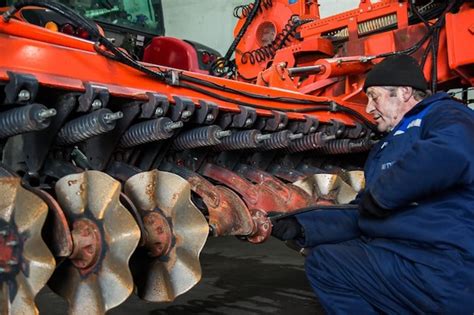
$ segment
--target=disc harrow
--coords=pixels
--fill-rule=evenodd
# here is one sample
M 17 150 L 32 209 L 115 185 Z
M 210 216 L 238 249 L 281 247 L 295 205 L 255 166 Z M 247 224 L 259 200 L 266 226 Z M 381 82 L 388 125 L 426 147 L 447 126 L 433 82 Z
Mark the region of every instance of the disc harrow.
M 234 81 L 166 69 L 160 72 L 134 61 L 111 47 L 99 54 L 101 47 L 81 39 L 77 44 L 71 36 L 67 50 L 48 32 L 54 46 L 41 40 L 30 40 L 26 50 L 22 38 L 25 33 L 34 37 L 43 32 L 40 27 L 29 33 L 27 24 L 19 34 L 14 31 L 20 21 L 0 19 L 0 33 L 9 35 L 0 38 L 5 56 L 0 61 L 19 60 L 12 51 L 21 52 L 35 48 L 39 53 L 32 55 L 34 67 L 17 67 L 7 64 L 0 65 L 0 161 L 5 167 L 0 170 L 0 314 L 36 314 L 34 297 L 46 283 L 58 294 L 67 300 L 69 314 L 103 314 L 122 303 L 134 292 L 142 299 L 154 302 L 169 302 L 192 288 L 201 278 L 200 254 L 208 237 L 234 236 L 253 244 L 265 242 L 271 235 L 272 223 L 268 216 L 272 213 L 290 213 L 304 207 L 350 202 L 363 187 L 363 173 L 359 171 L 344 172 L 332 170 L 359 169 L 363 162 L 342 160 L 342 155 L 364 154 L 373 143 L 369 122 L 349 102 L 337 103 L 333 99 L 250 85 Z M 51 62 L 41 58 L 46 55 L 66 59 L 73 51 L 76 56 L 70 67 L 61 67 L 51 74 Z M 79 64 L 95 70 L 84 73 Z M 54 11 L 55 2 L 44 2 Z
M 207 239 L 209 232 L 208 223 L 202 214 L 191 201 L 191 190 L 188 182 L 175 174 L 153 170 L 154 171 L 140 173 L 128 179 L 125 185 L 125 193 L 137 207 L 144 223 L 146 232 L 144 246 L 136 252 L 133 263 L 136 267 L 135 278 L 139 296 L 147 301 L 158 302 L 166 302 L 174 300 L 177 296 L 191 289 L 201 279 L 201 269 L 199 261 L 199 255 Z
M 102 314 L 122 303 L 134 290 L 144 300 L 155 302 L 168 302 L 191 289 L 201 278 L 199 256 L 208 236 L 235 236 L 250 243 L 262 243 L 270 237 L 272 225 L 268 215 L 273 212 L 287 213 L 312 205 L 349 202 L 363 186 L 363 172 L 342 172 L 340 176 L 324 170 L 316 175 L 311 167 L 301 174 L 298 165 L 309 160 L 317 164 L 329 157 L 312 156 L 326 141 L 337 137 L 337 130 L 329 125 L 304 122 L 278 123 L 267 117 L 260 119 L 253 110 L 245 109 L 238 113 L 212 111 L 213 119 L 200 119 L 211 114 L 194 108 L 185 97 L 175 96 L 175 104 L 164 103 L 163 98 L 151 93 L 147 102 L 119 100 L 115 97 L 104 97 L 108 89 L 89 86 L 85 94 L 45 90 L 40 87 L 35 95 L 53 107 L 40 106 L 33 97 L 25 103 L 10 105 L 9 112 L 18 107 L 19 116 L 12 131 L 0 123 L 0 132 L 6 135 L 2 142 L 3 161 L 10 170 L 4 170 L 0 188 L 5 190 L 4 212 L 11 208 L 20 215 L 25 211 L 40 212 L 42 218 L 33 225 L 42 235 L 28 233 L 35 244 L 34 255 L 26 250 L 26 241 L 21 243 L 20 234 L 11 234 L 2 224 L 0 242 L 2 253 L 12 253 L 0 257 L 0 275 L 13 273 L 18 275 L 2 281 L 2 310 L 35 313 L 34 296 L 46 283 L 57 293 L 67 300 L 70 314 Z M 35 258 L 43 262 L 41 277 L 31 271 Z M 298 145 L 303 138 L 326 139 L 316 145 Z M 5 213 L 4 226 L 21 226 Z M 338 163 L 329 159 L 327 167 Z M 32 128 L 28 116 L 36 122 Z M 298 153 L 291 153 L 296 144 Z M 21 180 L 27 189 L 20 187 Z
M 87 171 L 82 173 L 69 175 L 60 179 L 56 184 L 55 189 L 58 202 L 63 209 L 70 227 L 73 243 L 73 251 L 66 261 L 61 264 L 49 282 L 51 289 L 68 300 L 70 314 L 104 314 L 108 310 L 122 303 L 132 292 L 134 286 L 132 276 L 128 266 L 129 258 L 137 246 L 140 238 L 140 231 L 133 217 L 119 202 L 121 187 L 120 183 L 104 173 L 96 171 Z
M 46 283 L 54 271 L 55 261 L 51 253 L 41 237 L 41 231 L 46 218 L 48 209 L 46 204 L 37 196 L 22 187 L 20 178 L 9 174 L 5 170 L 0 169 L 0 225 L 0 314 L 38 314 L 35 302 L 35 296 Z

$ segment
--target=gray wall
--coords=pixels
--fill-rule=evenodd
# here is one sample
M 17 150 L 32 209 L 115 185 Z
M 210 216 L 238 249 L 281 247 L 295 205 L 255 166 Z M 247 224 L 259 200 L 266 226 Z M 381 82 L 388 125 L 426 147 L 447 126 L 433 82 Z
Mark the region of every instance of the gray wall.
M 234 6 L 254 2 L 247 0 L 163 0 L 163 7 L 165 19 L 165 27 L 167 35 L 184 39 L 194 40 L 218 50 L 221 54 L 225 54 L 233 39 L 233 30 L 237 20 L 232 14 Z M 319 0 L 321 15 L 323 17 L 358 7 L 359 0 Z
M 165 27 L 166 35 L 185 39 L 194 40 L 217 50 L 224 55 L 233 40 L 233 30 L 237 20 L 232 14 L 234 7 L 243 3 L 247 3 L 249 1 L 235 0 L 163 0 L 163 8 L 165 19 Z

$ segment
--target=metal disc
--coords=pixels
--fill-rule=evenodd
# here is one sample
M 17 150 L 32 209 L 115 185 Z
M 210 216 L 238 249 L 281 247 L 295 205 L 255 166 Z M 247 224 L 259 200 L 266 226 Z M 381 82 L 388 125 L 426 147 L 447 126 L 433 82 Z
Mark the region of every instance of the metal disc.
M 347 182 L 357 193 L 359 192 L 365 188 L 365 179 L 364 172 L 361 170 L 355 170 L 351 171 L 347 171 L 347 176 L 348 177 Z
M 35 296 L 46 283 L 53 273 L 56 261 L 41 237 L 41 231 L 47 215 L 48 207 L 41 199 L 34 194 L 21 187 L 19 178 L 13 177 L 1 177 L 0 182 L 0 302 L 0 314 L 39 314 L 35 304 Z
M 317 203 L 322 204 L 328 203 L 333 204 L 346 204 L 353 200 L 356 197 L 357 193 L 351 186 L 346 183 L 336 174 L 314 174 L 294 183 L 294 185 L 300 187 L 315 198 Z
M 136 260 L 132 261 L 138 271 L 134 274 L 139 296 L 147 301 L 160 302 L 171 301 L 197 284 L 201 277 L 201 267 L 199 261 L 199 255 L 207 239 L 209 228 L 208 224 L 204 216 L 191 201 L 191 190 L 188 182 L 175 174 L 155 170 L 148 172 L 143 172 L 132 177 L 125 183 L 125 192 L 135 204 L 143 216 L 147 216 L 151 213 L 158 213 L 166 219 L 171 229 L 172 237 L 171 247 L 165 256 L 154 257 L 144 254 L 145 248 L 141 248 L 135 255 Z
M 130 257 L 137 246 L 140 238 L 140 231 L 133 217 L 119 201 L 121 187 L 120 183 L 104 173 L 96 171 L 87 171 L 83 173 L 65 176 L 58 181 L 55 188 L 58 201 L 63 209 L 72 231 L 74 246 L 72 255 L 55 272 L 49 284 L 52 289 L 68 301 L 70 314 L 103 314 L 108 310 L 122 303 L 133 291 L 133 280 L 128 264 Z

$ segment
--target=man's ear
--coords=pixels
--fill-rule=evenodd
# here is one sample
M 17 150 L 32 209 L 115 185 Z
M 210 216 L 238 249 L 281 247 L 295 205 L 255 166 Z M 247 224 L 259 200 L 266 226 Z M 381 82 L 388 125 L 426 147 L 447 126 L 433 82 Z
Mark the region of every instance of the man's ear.
M 408 101 L 413 95 L 413 88 L 411 87 L 405 86 L 401 86 L 403 87 L 399 87 L 398 92 L 401 94 L 399 94 L 402 98 L 404 102 L 408 102 Z

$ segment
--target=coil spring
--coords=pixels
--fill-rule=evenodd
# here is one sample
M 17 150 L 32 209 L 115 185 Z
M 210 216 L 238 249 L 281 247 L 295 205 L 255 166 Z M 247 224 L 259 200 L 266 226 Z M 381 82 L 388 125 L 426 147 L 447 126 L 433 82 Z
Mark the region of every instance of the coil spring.
M 326 144 L 326 145 L 318 149 L 318 153 L 327 154 L 346 154 L 351 153 L 364 152 L 369 150 L 373 143 L 369 139 L 364 138 L 364 139 L 353 140 L 349 139 L 341 139 L 329 141 Z
M 292 153 L 301 152 L 312 150 L 322 147 L 326 142 L 324 138 L 324 133 L 322 132 L 316 132 L 318 133 L 313 133 L 291 142 L 288 148 L 288 151 Z
M 47 128 L 50 123 L 50 119 L 43 119 L 40 114 L 49 110 L 44 105 L 38 104 L 30 104 L 32 105 L 23 106 L 0 113 L 0 138 L 4 138 L 23 133 L 40 130 Z M 55 114 L 48 117 L 54 116 L 57 113 L 53 110 Z
M 303 24 L 310 22 L 312 20 L 300 20 L 298 15 L 292 15 L 284 27 L 282 31 L 277 34 L 275 39 L 269 44 L 265 46 L 249 51 L 243 53 L 241 57 L 241 63 L 245 64 L 249 62 L 253 65 L 253 64 L 262 62 L 266 60 L 271 59 L 275 56 L 276 51 L 286 46 L 291 42 L 291 38 L 295 38 L 296 34 L 296 29 Z
M 249 15 L 253 8 L 255 4 L 251 2 L 251 4 L 244 5 L 240 5 L 235 7 L 233 12 L 233 16 L 239 19 L 241 19 L 245 18 Z M 273 6 L 273 0 L 263 0 L 260 2 L 259 11 L 257 12 L 262 13 L 264 9 L 265 11 Z
M 212 125 L 208 126 L 192 129 L 181 134 L 174 140 L 174 148 L 177 150 L 183 150 L 201 147 L 216 145 L 221 143 L 220 135 L 223 131 L 218 125 Z
M 100 109 L 93 112 L 75 119 L 65 124 L 59 132 L 57 136 L 56 143 L 60 145 L 65 145 L 82 142 L 95 136 L 109 132 L 115 128 L 115 120 L 109 121 L 105 118 L 113 113 L 108 109 Z
M 163 140 L 170 138 L 174 134 L 173 130 L 182 127 L 183 123 L 179 122 L 174 123 L 170 118 L 166 117 L 159 118 L 138 123 L 130 127 L 124 134 L 121 139 L 119 146 L 123 148 L 128 148 L 136 146 L 142 144 L 156 141 Z
M 351 147 L 351 152 L 365 152 L 370 150 L 375 142 L 367 138 L 365 138 L 363 139 L 353 140 L 350 145 Z
M 236 150 L 257 148 L 260 142 L 257 140 L 259 135 L 261 135 L 260 131 L 254 129 L 252 130 L 238 131 L 229 136 L 222 139 L 220 144 L 216 148 L 216 149 L 224 151 Z
M 282 149 L 288 147 L 291 142 L 290 137 L 293 134 L 288 130 L 284 130 L 279 132 L 273 133 L 271 138 L 263 141 L 259 147 L 260 150 L 273 150 Z
M 397 14 L 393 14 L 389 15 L 380 17 L 360 23 L 358 25 L 358 34 L 361 36 L 371 33 L 388 26 L 392 25 L 397 24 Z

